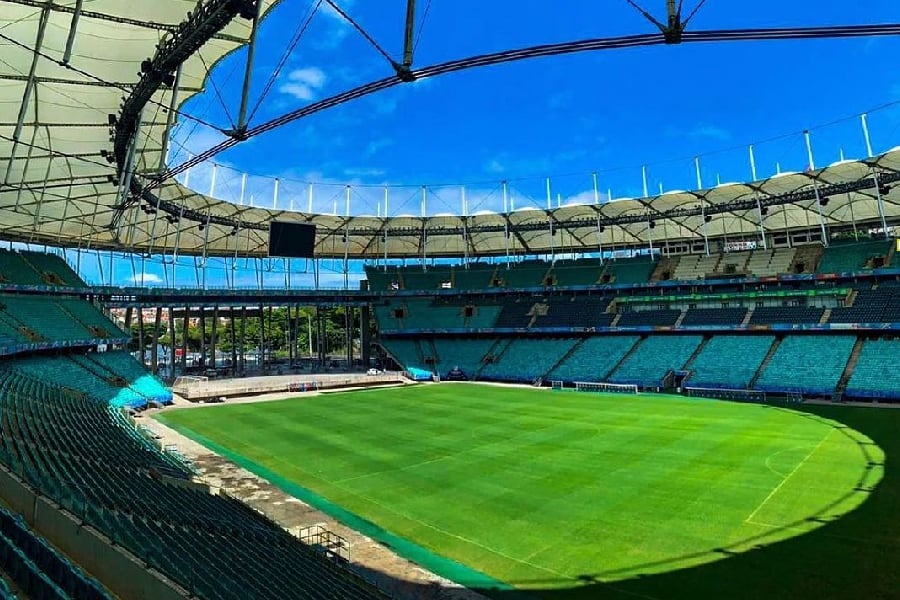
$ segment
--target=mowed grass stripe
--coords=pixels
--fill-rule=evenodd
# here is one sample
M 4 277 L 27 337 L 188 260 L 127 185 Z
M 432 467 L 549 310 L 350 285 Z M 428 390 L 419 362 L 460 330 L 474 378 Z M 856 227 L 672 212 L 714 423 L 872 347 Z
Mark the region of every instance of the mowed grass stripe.
M 827 520 L 858 505 L 865 496 L 852 492 L 865 468 L 857 445 L 845 435 L 829 435 L 832 423 L 769 407 L 671 397 L 570 394 L 527 389 L 469 385 L 414 386 L 366 393 L 329 394 L 302 400 L 166 412 L 164 418 L 210 439 L 398 535 L 511 584 L 531 588 L 570 586 L 585 574 L 607 582 L 717 560 L 723 549 L 763 537 L 769 543 L 822 525 L 805 519 L 827 512 Z

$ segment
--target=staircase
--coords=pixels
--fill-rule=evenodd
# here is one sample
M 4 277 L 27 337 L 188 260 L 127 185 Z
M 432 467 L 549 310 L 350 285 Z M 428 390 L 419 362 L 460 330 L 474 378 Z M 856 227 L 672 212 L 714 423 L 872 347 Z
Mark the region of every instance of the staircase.
M 750 307 L 741 323 L 741 326 L 746 327 L 749 325 L 756 307 Z
M 499 362 L 506 351 L 513 341 L 513 339 L 499 338 L 485 356 L 489 356 L 494 357 L 493 363 Z M 481 365 L 473 376 L 472 380 L 477 380 L 487 363 L 483 359 Z
M 558 367 L 567 361 L 571 356 L 578 348 L 582 346 L 587 338 L 582 338 L 576 343 L 555 363 L 552 366 L 547 372 L 541 375 L 540 380 L 544 380 Z
M 617 327 L 622 315 L 622 313 L 618 313 L 613 320 L 609 326 L 613 328 Z
M 797 248 L 792 262 L 789 268 L 790 273 L 797 273 L 799 265 L 803 265 L 802 273 L 815 273 L 824 251 L 823 246 L 816 244 L 801 246 Z
M 890 245 L 890 248 L 885 258 L 884 266 L 885 268 L 890 267 L 894 258 L 896 251 L 896 244 L 892 242 Z
M 701 342 L 685 363 L 682 370 L 687 370 L 692 363 L 693 363 L 709 342 L 712 338 L 712 336 L 705 336 Z
M 627 353 L 623 356 L 621 360 L 617 362 L 615 366 L 607 373 L 603 376 L 602 380 L 607 381 L 611 375 L 617 371 L 634 353 L 637 349 L 643 342 L 647 338 L 645 337 L 638 340 Z
M 832 396 L 832 401 L 841 401 L 850 379 L 857 364 L 861 353 L 864 342 L 862 338 L 857 338 L 847 363 L 835 390 Z
M 820 319 L 819 324 L 824 324 L 828 322 L 832 313 L 832 309 L 830 308 L 826 308 L 823 313 L 822 317 Z
M 687 312 L 687 309 L 682 309 L 681 313 L 676 320 L 673 327 L 677 328 L 681 327 L 683 321 L 686 316 Z
M 669 256 L 661 258 L 657 264 L 650 278 L 651 282 L 668 280 L 674 278 L 674 273 L 680 261 L 681 256 L 677 255 L 675 256 Z M 663 276 L 668 272 L 668 277 Z
M 844 302 L 844 307 L 851 307 L 853 306 L 858 295 L 858 290 L 854 288 L 848 294 Z
M 748 385 L 748 389 L 753 389 L 756 383 L 763 373 L 780 345 L 783 338 L 776 338 L 763 360 L 759 368 L 750 381 Z
M 60 310 L 66 314 L 68 318 L 77 323 L 82 327 L 89 333 L 91 337 L 96 337 L 96 335 L 92 328 L 88 326 L 67 309 L 65 306 L 58 302 L 53 302 Z

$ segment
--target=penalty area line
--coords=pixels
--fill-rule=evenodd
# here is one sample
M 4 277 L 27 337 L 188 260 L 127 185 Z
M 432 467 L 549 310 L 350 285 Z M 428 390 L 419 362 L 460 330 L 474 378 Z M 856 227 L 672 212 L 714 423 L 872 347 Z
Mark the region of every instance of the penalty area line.
M 820 441 L 794 468 L 763 500 L 745 520 L 745 523 L 751 523 L 756 515 L 780 489 L 784 486 L 786 482 L 790 480 L 792 476 L 796 474 L 800 469 L 820 448 L 830 436 L 834 429 L 830 429 Z M 773 472 L 775 471 L 770 468 Z

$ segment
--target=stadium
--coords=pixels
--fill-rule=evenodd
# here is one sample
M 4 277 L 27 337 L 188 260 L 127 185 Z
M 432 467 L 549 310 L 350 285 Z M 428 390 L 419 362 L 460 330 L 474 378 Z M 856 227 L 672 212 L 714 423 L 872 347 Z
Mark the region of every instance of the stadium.
M 2 0 L 0 4 L 0 487 L 0 600 L 465 599 L 900 598 L 900 368 L 900 153 L 896 99 L 815 127 L 735 146 L 721 128 L 663 129 L 653 135 L 664 157 L 629 170 L 626 184 L 616 168 L 531 176 L 561 163 L 524 161 L 514 173 L 507 153 L 487 160 L 488 183 L 397 183 L 375 168 L 381 151 L 438 165 L 429 182 L 472 168 L 485 139 L 446 151 L 445 140 L 493 130 L 473 112 L 433 109 L 434 139 L 421 141 L 417 114 L 396 114 L 403 142 L 377 138 L 370 119 L 392 119 L 402 95 L 471 106 L 468 94 L 433 82 L 478 86 L 489 101 L 501 96 L 523 64 L 551 64 L 568 81 L 587 61 L 633 52 L 647 60 L 682 51 L 691 58 L 772 43 L 785 53 L 825 40 L 889 57 L 900 30 L 886 15 L 862 15 L 860 23 L 730 28 L 704 19 L 707 2 L 622 2 L 636 21 L 610 25 L 610 36 L 598 37 L 594 21 L 572 8 L 562 42 L 483 35 L 491 13 L 458 15 L 461 54 L 445 38 L 428 46 L 428 32 L 457 8 L 412 0 L 375 8 L 347 0 L 154 0 Z M 573 110 L 573 94 L 553 92 L 532 123 L 516 121 L 514 129 L 563 128 L 576 146 L 593 125 Z M 320 69 L 290 68 L 315 33 L 323 54 L 374 52 L 380 63 L 335 71 L 336 91 Z M 836 75 L 802 97 L 801 112 L 835 95 L 870 85 L 870 77 Z M 317 176 L 261 175 L 250 168 L 266 161 L 315 162 Z M 312 144 L 324 138 L 363 165 L 329 178 L 330 151 Z M 538 92 L 530 88 L 495 105 L 488 121 L 522 110 Z M 554 20 L 525 1 L 511 21 L 552 24 Z M 362 137 L 351 153 L 319 113 Z M 742 94 L 728 88 L 721 108 L 739 114 Z M 826 141 L 843 140 L 838 161 L 824 161 Z M 719 153 L 694 151 L 701 138 L 730 146 Z M 658 99 L 673 103 L 684 91 L 660 87 Z M 563 152 L 564 165 L 601 156 Z M 724 163 L 738 160 L 745 175 L 731 179 Z M 535 149 L 516 138 L 507 147 L 525 155 Z M 460 79 L 495 64 L 489 79 Z M 657 173 L 686 184 L 667 190 Z M 685 145 L 692 157 L 668 160 Z

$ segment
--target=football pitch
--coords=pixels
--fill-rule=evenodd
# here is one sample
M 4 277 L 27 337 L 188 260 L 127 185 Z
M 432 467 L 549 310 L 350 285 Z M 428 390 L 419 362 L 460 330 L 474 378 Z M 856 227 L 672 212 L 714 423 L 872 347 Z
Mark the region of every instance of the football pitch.
M 495 598 L 703 598 L 896 597 L 900 588 L 900 495 L 890 468 L 890 448 L 900 440 L 900 411 L 824 406 L 782 407 L 655 395 L 591 394 L 469 384 L 440 384 L 326 394 L 304 399 L 165 411 L 158 418 L 430 569 Z

